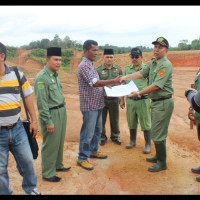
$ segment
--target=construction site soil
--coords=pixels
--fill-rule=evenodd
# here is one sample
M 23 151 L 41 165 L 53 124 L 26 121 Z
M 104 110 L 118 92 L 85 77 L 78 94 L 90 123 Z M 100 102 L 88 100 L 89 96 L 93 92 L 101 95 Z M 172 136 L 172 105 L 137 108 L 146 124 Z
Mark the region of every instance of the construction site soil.
M 77 159 L 79 144 L 80 129 L 82 124 L 82 115 L 79 108 L 78 84 L 77 80 L 76 71 L 82 57 L 82 52 L 74 51 L 74 56 L 71 60 L 70 68 L 70 72 L 65 72 L 61 69 L 59 73 L 59 79 L 61 80 L 66 101 L 67 117 L 67 122 L 66 136 L 64 150 L 64 165 L 72 168 L 67 172 L 57 172 L 57 176 L 62 177 L 61 181 L 57 183 L 47 182 L 42 179 L 41 170 L 41 152 L 42 137 L 40 131 L 37 136 L 40 149 L 38 159 L 33 161 L 38 180 L 38 188 L 43 194 L 54 195 L 101 194 L 124 194 L 128 195 L 177 194 L 200 194 L 200 183 L 196 181 L 197 174 L 191 173 L 191 167 L 200 166 L 200 142 L 198 141 L 196 127 L 190 128 L 190 122 L 187 116 L 189 104 L 184 95 L 185 89 L 190 87 L 194 81 L 195 75 L 200 66 L 200 51 L 172 52 L 168 52 L 168 57 L 174 66 L 173 77 L 173 86 L 175 91 L 173 97 L 175 102 L 175 106 L 169 128 L 167 140 L 167 162 L 168 166 L 167 170 L 153 173 L 148 171 L 148 167 L 153 164 L 146 161 L 146 157 L 155 155 L 155 149 L 152 141 L 152 149 L 150 154 L 143 154 L 144 142 L 143 132 L 138 127 L 137 142 L 136 147 L 129 149 L 124 148 L 129 142 L 129 131 L 126 118 L 126 109 L 120 109 L 120 136 L 122 143 L 120 146 L 114 143 L 109 139 L 104 146 L 99 146 L 100 150 L 108 155 L 108 158 L 103 160 L 93 159 L 88 159 L 94 166 L 94 170 L 90 171 L 85 170 L 77 165 Z M 18 50 L 18 56 L 14 63 L 7 62 L 8 65 L 16 65 L 23 70 L 29 82 L 33 86 L 34 76 L 44 67 L 32 60 L 26 57 L 30 51 Z M 10 153 L 8 169 L 10 181 L 10 186 L 14 194 L 25 194 L 21 187 L 22 179 L 17 170 L 15 160 Z M 131 62 L 128 52 L 127 54 L 119 54 L 115 55 L 114 63 L 122 67 L 122 71 Z M 148 63 L 152 57 L 152 53 L 143 53 L 144 63 Z M 96 67 L 103 63 L 102 56 L 100 52 L 100 58 L 95 64 Z M 109 119 L 106 125 L 108 139 L 110 136 Z M 37 108 L 34 93 L 33 95 L 35 108 Z M 25 117 L 23 109 L 21 118 Z

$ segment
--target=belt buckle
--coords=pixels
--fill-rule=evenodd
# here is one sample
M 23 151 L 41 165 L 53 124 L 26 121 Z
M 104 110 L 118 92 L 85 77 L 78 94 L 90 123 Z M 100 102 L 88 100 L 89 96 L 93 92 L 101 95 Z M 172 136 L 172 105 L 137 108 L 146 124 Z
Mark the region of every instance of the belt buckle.
M 6 128 L 9 130 L 13 128 L 15 124 L 10 124 L 12 125 L 8 125 Z

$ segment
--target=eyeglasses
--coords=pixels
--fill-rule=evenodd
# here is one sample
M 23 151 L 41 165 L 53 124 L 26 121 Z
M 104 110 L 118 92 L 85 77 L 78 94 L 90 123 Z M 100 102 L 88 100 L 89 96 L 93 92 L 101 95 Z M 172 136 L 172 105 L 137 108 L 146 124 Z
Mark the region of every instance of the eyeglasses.
M 136 56 L 131 55 L 131 58 L 134 59 L 134 58 L 137 59 L 139 58 L 139 55 L 134 55 Z

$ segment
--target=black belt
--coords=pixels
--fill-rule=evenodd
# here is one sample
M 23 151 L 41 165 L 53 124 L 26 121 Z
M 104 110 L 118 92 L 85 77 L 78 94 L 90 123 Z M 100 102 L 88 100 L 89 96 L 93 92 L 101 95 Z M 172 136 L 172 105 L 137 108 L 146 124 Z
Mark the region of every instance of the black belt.
M 57 106 L 50 108 L 49 107 L 50 110 L 57 109 L 58 109 L 65 106 L 65 103 L 61 104 Z
M 159 101 L 172 98 L 172 96 L 167 96 L 169 97 L 165 97 L 156 99 L 151 99 L 153 103 L 154 102 Z
M 115 99 L 119 97 L 112 97 L 104 96 L 104 98 L 109 99 Z
M 3 129 L 7 129 L 8 130 L 13 128 L 13 126 L 14 128 L 17 123 L 16 121 L 16 123 L 5 126 L 0 126 L 2 130 Z
M 144 99 L 148 99 L 148 96 L 142 96 L 141 98 L 137 97 L 136 98 L 130 97 L 129 98 L 129 99 L 137 101 L 140 100 Z

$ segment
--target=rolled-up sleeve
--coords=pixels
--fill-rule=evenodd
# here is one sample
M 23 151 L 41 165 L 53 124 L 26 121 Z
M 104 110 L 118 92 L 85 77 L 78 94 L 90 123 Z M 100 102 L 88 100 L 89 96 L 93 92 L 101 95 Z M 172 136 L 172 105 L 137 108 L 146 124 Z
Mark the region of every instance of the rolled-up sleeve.
M 81 70 L 81 74 L 83 79 L 87 82 L 88 82 L 88 83 L 92 88 L 94 84 L 99 80 L 99 76 L 96 70 L 90 70 L 90 68 L 86 66 L 84 67 L 82 67 Z

